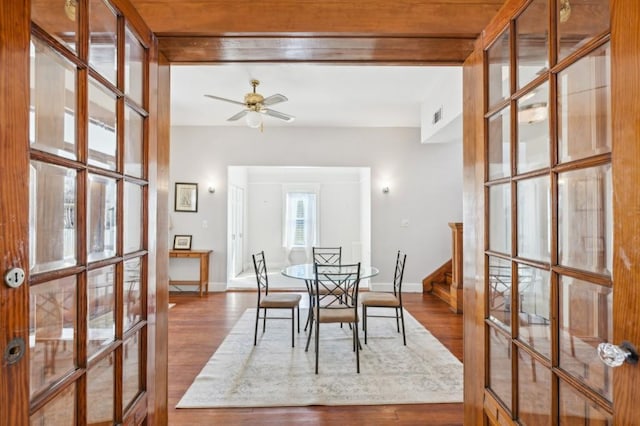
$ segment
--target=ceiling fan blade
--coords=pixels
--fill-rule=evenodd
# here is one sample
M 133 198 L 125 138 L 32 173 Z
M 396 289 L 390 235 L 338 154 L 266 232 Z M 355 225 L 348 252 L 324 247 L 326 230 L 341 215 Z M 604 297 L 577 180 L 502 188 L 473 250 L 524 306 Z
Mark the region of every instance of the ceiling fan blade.
M 267 106 L 273 105 L 279 103 L 287 101 L 288 99 L 287 97 L 281 94 L 275 94 L 263 99 L 262 105 Z
M 239 105 L 245 106 L 245 103 L 229 99 L 216 96 L 207 94 L 206 94 L 203 96 L 210 98 L 227 102 Z
M 241 111 L 231 117 L 226 120 L 228 121 L 235 121 L 245 116 L 248 112 L 248 110 L 244 110 L 242 111 Z
M 261 111 L 270 116 L 284 120 L 288 122 L 290 122 L 294 121 L 295 117 L 290 115 L 266 108 L 263 108 Z

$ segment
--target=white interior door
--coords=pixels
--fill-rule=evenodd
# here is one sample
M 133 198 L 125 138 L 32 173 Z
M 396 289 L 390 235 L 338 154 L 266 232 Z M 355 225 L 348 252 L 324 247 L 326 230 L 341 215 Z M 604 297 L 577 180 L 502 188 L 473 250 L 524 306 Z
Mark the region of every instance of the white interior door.
M 244 189 L 231 184 L 230 189 L 230 239 L 231 273 L 231 277 L 237 277 L 243 270 L 243 245 L 244 223 Z

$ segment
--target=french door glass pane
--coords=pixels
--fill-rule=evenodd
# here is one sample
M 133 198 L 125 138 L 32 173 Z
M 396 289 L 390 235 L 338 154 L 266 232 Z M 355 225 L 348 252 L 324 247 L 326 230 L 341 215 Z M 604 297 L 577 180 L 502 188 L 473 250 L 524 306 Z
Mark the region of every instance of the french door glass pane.
M 549 166 L 549 149 L 550 133 L 548 113 L 549 83 L 544 83 L 529 92 L 518 100 L 518 133 L 517 156 L 517 170 L 519 174 Z
M 551 287 L 549 271 L 520 264 L 518 268 L 518 277 L 519 309 L 518 313 L 519 327 L 519 339 L 547 358 L 551 359 L 551 314 L 550 309 Z
M 88 276 L 87 296 L 88 334 L 87 352 L 89 357 L 99 352 L 101 348 L 114 341 L 115 337 L 115 265 L 89 271 Z
M 77 0 L 66 0 L 63 7 L 63 2 L 56 3 L 56 7 L 51 7 L 51 2 L 48 0 L 31 0 L 31 20 L 36 23 L 46 32 L 58 41 L 67 47 L 72 51 L 76 51 L 78 32 L 78 11 Z
M 518 350 L 518 395 L 520 396 L 518 400 L 518 418 L 520 424 L 532 426 L 547 426 L 553 424 L 551 413 L 551 371 L 536 360 L 523 350 Z
M 140 357 L 141 352 L 140 343 L 142 340 L 142 334 L 138 331 L 135 335 L 124 342 L 123 382 L 123 405 L 126 409 L 135 398 L 141 390 L 140 381 L 141 368 Z
M 511 189 L 509 184 L 501 184 L 499 185 L 494 185 L 489 188 L 489 249 L 493 251 L 509 254 L 511 253 Z
M 77 307 L 76 300 L 76 276 L 69 276 L 30 287 L 29 319 L 30 395 L 32 396 L 48 387 L 76 368 L 76 362 L 74 354 L 76 330 Z
M 511 127 L 510 122 L 510 107 L 507 107 L 490 117 L 488 121 L 488 155 L 489 159 L 488 174 L 489 180 L 493 180 L 511 175 L 510 148 L 510 141 L 511 137 L 510 132 Z
M 550 178 L 546 175 L 541 177 L 517 181 L 517 201 L 518 256 L 534 260 L 549 262 L 550 258 L 551 209 Z
M 517 34 L 516 38 L 518 55 L 517 59 L 518 69 L 518 87 L 521 88 L 548 69 L 548 50 L 549 40 L 548 17 L 548 0 L 533 0 L 523 13 L 516 19 L 516 28 Z
M 38 39 L 32 38 L 31 43 L 30 94 L 30 141 L 32 148 L 48 152 L 65 158 L 76 159 L 76 87 L 77 71 L 74 65 Z
M 73 383 L 60 392 L 54 399 L 36 412 L 30 418 L 30 426 L 43 426 L 47 425 L 64 426 L 73 426 L 77 425 L 76 418 L 76 385 Z
M 508 29 L 494 43 L 489 49 L 487 54 L 488 66 L 488 80 L 489 104 L 490 108 L 510 96 L 510 39 Z
M 608 30 L 610 23 L 610 17 L 609 0 L 589 0 L 589 2 L 570 0 L 557 0 L 557 11 L 558 53 L 558 60 L 560 61 L 598 35 Z
M 511 299 L 512 287 L 511 262 L 497 257 L 489 256 L 489 263 L 489 318 L 508 329 L 511 327 Z
M 611 415 L 607 413 L 590 401 L 564 381 L 560 380 L 559 393 L 559 425 L 566 426 L 613 426 L 613 420 Z
M 112 424 L 114 416 L 114 406 L 113 402 L 114 390 L 114 363 L 111 355 L 103 358 L 90 369 L 87 374 L 87 425 L 97 425 Z
M 32 273 L 38 273 L 76 265 L 76 171 L 71 169 L 32 160 L 30 168 L 29 196 L 30 250 L 30 269 Z
M 124 241 L 124 252 L 129 253 L 142 249 L 142 230 L 143 222 L 142 218 L 143 212 L 142 204 L 143 200 L 143 194 L 142 187 L 134 183 L 125 182 L 124 187 L 124 197 L 123 201 L 124 205 L 123 223 L 124 229 L 123 237 Z
M 89 183 L 87 203 L 87 219 L 88 253 L 89 261 L 93 261 L 108 258 L 115 255 L 117 230 L 116 215 L 116 180 L 93 174 L 89 175 Z
M 141 319 L 142 307 L 141 297 L 142 295 L 141 278 L 142 270 L 141 263 L 143 258 L 136 258 L 128 260 L 124 264 L 124 312 L 123 327 L 124 332 Z
M 610 57 L 611 53 L 610 44 L 608 43 L 558 74 L 557 82 L 558 112 L 558 139 L 559 161 L 564 162 L 575 160 L 611 151 L 611 120 Z
M 144 72 L 143 63 L 144 65 L 145 52 L 143 47 L 130 29 L 126 26 L 125 33 L 125 94 L 135 101 L 138 105 L 142 106 L 143 102 L 143 78 Z
M 613 374 L 610 367 L 601 362 L 596 354 L 596 348 L 599 343 L 613 341 L 613 292 L 611 288 L 598 285 L 562 275 L 559 280 L 559 321 L 560 367 L 598 392 L 608 400 L 612 400 L 612 386 Z
M 143 117 L 126 104 L 125 109 L 125 147 L 124 152 L 125 170 L 125 174 L 141 178 L 143 177 L 143 125 L 144 121 Z
M 489 387 L 510 411 L 512 408 L 512 401 L 511 397 L 512 387 L 512 370 L 511 368 L 512 360 L 511 339 L 505 336 L 501 333 L 491 327 L 488 327 L 489 337 Z
M 117 50 L 117 20 L 116 16 L 103 0 L 89 0 L 89 64 L 104 77 L 116 86 L 117 68 L 117 62 L 116 58 Z
M 111 170 L 116 170 L 116 165 L 117 130 L 116 119 L 116 101 L 115 97 L 108 89 L 92 79 L 89 79 L 89 123 L 88 127 L 89 149 L 89 164 L 99 167 Z
M 612 267 L 612 189 L 611 168 L 610 163 L 602 166 L 586 168 L 558 174 L 558 241 L 559 263 L 562 265 L 602 274 L 610 275 Z

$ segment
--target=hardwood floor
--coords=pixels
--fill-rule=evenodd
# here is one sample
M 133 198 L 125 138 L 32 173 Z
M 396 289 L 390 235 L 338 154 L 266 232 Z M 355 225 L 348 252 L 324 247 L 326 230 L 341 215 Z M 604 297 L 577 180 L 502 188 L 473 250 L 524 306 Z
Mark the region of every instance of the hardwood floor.
M 215 409 L 174 409 L 177 403 L 204 365 L 224 339 L 244 310 L 255 306 L 255 292 L 228 292 L 224 293 L 211 293 L 201 298 L 197 295 L 171 294 L 169 302 L 177 304 L 169 311 L 169 424 L 173 426 L 180 425 L 347 425 L 461 425 L 463 421 L 463 404 L 418 404 L 371 406 L 321 406 L 299 407 Z M 405 308 L 452 352 L 458 359 L 462 360 L 462 315 L 453 314 L 446 303 L 428 294 L 408 294 L 403 297 Z M 252 344 L 249 338 L 246 344 Z

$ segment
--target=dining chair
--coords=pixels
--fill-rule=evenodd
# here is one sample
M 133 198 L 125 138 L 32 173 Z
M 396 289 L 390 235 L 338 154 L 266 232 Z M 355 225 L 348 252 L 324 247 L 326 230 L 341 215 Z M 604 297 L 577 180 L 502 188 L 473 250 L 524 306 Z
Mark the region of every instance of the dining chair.
M 254 347 L 257 343 L 257 336 L 259 319 L 263 319 L 263 333 L 265 332 L 268 309 L 291 309 L 291 317 L 267 317 L 270 319 L 291 319 L 291 339 L 292 347 L 295 347 L 295 322 L 294 311 L 297 310 L 298 324 L 298 334 L 300 331 L 300 325 L 299 304 L 302 296 L 298 294 L 276 293 L 269 293 L 269 283 L 264 251 L 252 255 L 256 277 L 258 290 L 256 312 L 256 316 L 254 336 Z M 263 315 L 259 316 L 262 309 Z
M 324 264 L 341 264 L 341 247 L 314 247 L 312 249 L 312 255 L 313 263 Z M 312 281 L 305 281 L 309 297 L 309 306 L 312 307 L 314 302 L 314 287 Z M 311 310 L 310 308 L 307 318 L 304 329 L 306 331 L 309 325 L 311 316 Z M 319 289 L 326 295 L 327 290 L 324 288 Z
M 367 318 L 371 317 L 396 318 L 398 334 L 400 331 L 400 323 L 402 323 L 402 328 L 403 342 L 406 347 L 406 338 L 402 299 L 402 288 L 403 276 L 406 258 L 406 254 L 399 251 L 397 253 L 393 283 L 393 293 L 389 292 L 369 292 L 363 293 L 361 300 L 363 315 L 363 328 L 365 339 L 365 344 L 367 344 L 367 333 L 368 329 Z M 395 315 L 385 315 L 377 314 L 373 315 L 368 313 L 368 308 L 393 308 L 395 311 Z
M 341 254 L 341 246 L 339 247 L 312 247 L 313 263 L 326 264 L 340 264 L 342 259 Z
M 360 373 L 359 355 L 360 345 L 357 323 L 359 319 L 358 314 L 358 295 L 360 280 L 360 263 L 343 265 L 330 265 L 314 263 L 315 278 L 313 284 L 315 288 L 314 295 L 315 301 L 311 310 L 311 328 L 307 340 L 305 351 L 307 351 L 315 328 L 315 373 L 318 374 L 319 364 L 320 324 L 339 323 L 347 323 L 351 325 L 352 333 L 353 349 L 356 354 L 357 373 Z

